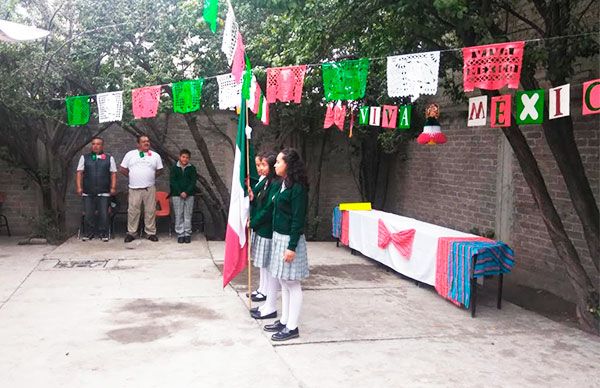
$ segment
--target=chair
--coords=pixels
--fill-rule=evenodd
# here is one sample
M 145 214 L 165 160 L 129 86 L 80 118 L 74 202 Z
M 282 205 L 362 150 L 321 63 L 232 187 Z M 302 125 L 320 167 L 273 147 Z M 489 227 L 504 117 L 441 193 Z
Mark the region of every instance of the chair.
M 169 235 L 171 238 L 171 215 L 170 210 L 169 193 L 161 191 L 157 191 L 156 194 L 157 209 L 155 215 L 158 221 L 159 218 L 168 218 L 169 231 Z
M 11 237 L 11 234 L 7 218 L 4 214 L 0 214 L 0 229 L 4 227 L 7 231 L 8 236 Z M 6 194 L 2 192 L 0 192 L 0 213 L 2 210 L 2 208 L 6 198 Z

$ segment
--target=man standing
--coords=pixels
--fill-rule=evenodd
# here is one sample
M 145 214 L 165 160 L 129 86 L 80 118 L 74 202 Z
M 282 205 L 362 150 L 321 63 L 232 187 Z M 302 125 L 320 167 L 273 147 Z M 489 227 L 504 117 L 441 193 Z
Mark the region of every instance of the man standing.
M 150 141 L 148 136 L 142 135 L 137 137 L 137 149 L 128 152 L 125 156 L 120 166 L 120 172 L 129 178 L 128 213 L 128 232 L 124 241 L 128 243 L 134 240 L 139 224 L 142 204 L 144 208 L 144 218 L 145 230 L 149 240 L 154 242 L 158 241 L 156 234 L 156 222 L 155 218 L 156 206 L 156 195 L 155 182 L 156 176 L 162 172 L 163 166 L 161 158 L 159 154 L 150 150 Z
M 76 186 L 77 194 L 83 197 L 84 209 L 84 227 L 82 240 L 86 241 L 93 238 L 96 232 L 103 241 L 108 242 L 108 227 L 109 221 L 108 214 L 109 202 L 110 196 L 116 194 L 116 174 L 117 170 L 115 160 L 111 155 L 104 153 L 103 146 L 103 139 L 99 137 L 93 137 L 91 143 L 91 152 L 80 157 L 77 168 L 76 179 Z M 98 218 L 98 224 L 95 223 L 95 216 L 97 212 Z

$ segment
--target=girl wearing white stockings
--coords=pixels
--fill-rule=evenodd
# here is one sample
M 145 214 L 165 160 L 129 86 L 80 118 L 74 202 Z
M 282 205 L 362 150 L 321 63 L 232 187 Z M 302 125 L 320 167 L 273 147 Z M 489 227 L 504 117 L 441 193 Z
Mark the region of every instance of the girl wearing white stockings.
M 260 284 L 258 290 L 252 293 L 252 301 L 263 301 L 267 299 L 276 300 L 277 288 L 273 293 L 271 283 L 277 283 L 270 274 L 268 270 L 270 264 L 272 241 L 273 197 L 280 187 L 280 182 L 275 173 L 274 167 L 277 155 L 273 152 L 261 152 L 256 159 L 257 171 L 263 178 L 254 187 L 250 194 L 251 202 L 251 208 L 250 227 L 252 231 L 251 256 L 254 260 L 254 266 L 260 269 Z M 250 316 L 256 319 L 262 319 L 275 318 L 277 315 L 275 303 L 267 303 L 259 308 L 250 309 Z
M 304 229 L 308 196 L 308 185 L 304 163 L 295 149 L 287 148 L 279 152 L 275 166 L 275 172 L 282 180 L 281 189 L 274 195 L 273 226 L 270 272 L 273 277 L 280 281 L 282 292 L 282 312 L 280 320 L 263 328 L 267 331 L 275 332 L 271 338 L 275 341 L 283 341 L 298 337 L 299 333 L 298 325 L 303 296 L 300 281 L 308 277 L 309 273 L 306 244 Z M 274 306 L 275 302 L 268 297 L 266 305 L 273 303 L 270 307 Z

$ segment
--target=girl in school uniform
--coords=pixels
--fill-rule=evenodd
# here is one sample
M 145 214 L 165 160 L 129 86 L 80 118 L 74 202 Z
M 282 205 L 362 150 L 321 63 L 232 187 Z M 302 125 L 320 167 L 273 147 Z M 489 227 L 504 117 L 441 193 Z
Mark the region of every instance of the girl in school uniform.
M 275 172 L 282 180 L 280 189 L 274 194 L 273 227 L 271 261 L 269 269 L 272 276 L 280 281 L 282 294 L 282 311 L 281 318 L 273 323 L 264 327 L 265 331 L 273 332 L 272 341 L 283 341 L 299 337 L 298 325 L 303 296 L 300 282 L 309 276 L 306 242 L 304 234 L 305 221 L 308 198 L 308 184 L 305 165 L 297 151 L 291 148 L 287 148 L 278 153 L 275 165 Z
M 254 261 L 254 266 L 260 269 L 260 277 L 259 286 L 257 290 L 253 292 L 251 297 L 253 301 L 263 301 L 267 299 L 269 287 L 269 282 L 274 282 L 268 270 L 271 256 L 272 235 L 273 195 L 273 187 L 278 183 L 274 168 L 276 160 L 276 154 L 271 151 L 259 153 L 256 158 L 256 165 L 260 178 L 250 192 L 251 203 L 250 216 L 250 227 L 252 231 L 251 244 L 251 256 Z M 260 319 L 274 318 L 276 315 L 276 307 L 269 309 L 265 307 L 260 310 L 254 308 L 251 312 L 251 316 Z

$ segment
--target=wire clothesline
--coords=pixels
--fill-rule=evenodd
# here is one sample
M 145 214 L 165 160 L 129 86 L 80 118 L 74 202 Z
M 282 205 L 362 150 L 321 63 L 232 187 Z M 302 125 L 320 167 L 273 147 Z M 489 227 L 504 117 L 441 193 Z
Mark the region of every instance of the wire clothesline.
M 587 36 L 595 34 L 600 34 L 600 31 L 591 32 L 576 34 L 564 35 L 546 38 L 540 38 L 524 40 L 521 42 L 528 43 L 532 43 L 537 42 L 571 38 L 578 37 Z M 433 50 L 429 52 L 437 52 L 442 53 L 462 51 L 463 47 L 459 48 L 450 48 L 439 50 Z M 368 57 L 366 58 L 373 62 L 384 60 L 392 56 L 381 56 L 379 57 Z M 306 64 L 306 67 L 311 68 L 322 66 L 324 62 L 318 63 L 312 63 Z M 227 73 L 223 73 L 225 74 L 213 75 L 205 77 L 199 77 L 205 80 L 214 79 L 221 75 L 229 74 Z M 159 84 L 151 86 L 158 86 L 163 87 L 173 85 L 173 81 L 168 83 Z M 102 93 L 96 93 L 87 95 L 88 97 L 92 98 Z M 65 98 L 54 98 L 53 101 L 58 101 L 65 100 Z M 133 89 L 122 89 L 122 91 L 130 91 Z M 250 70 L 258 69 L 259 67 L 256 67 Z M 402 54 L 395 54 L 398 55 L 404 55 Z M 294 65 L 288 65 L 291 66 L 296 66 Z

